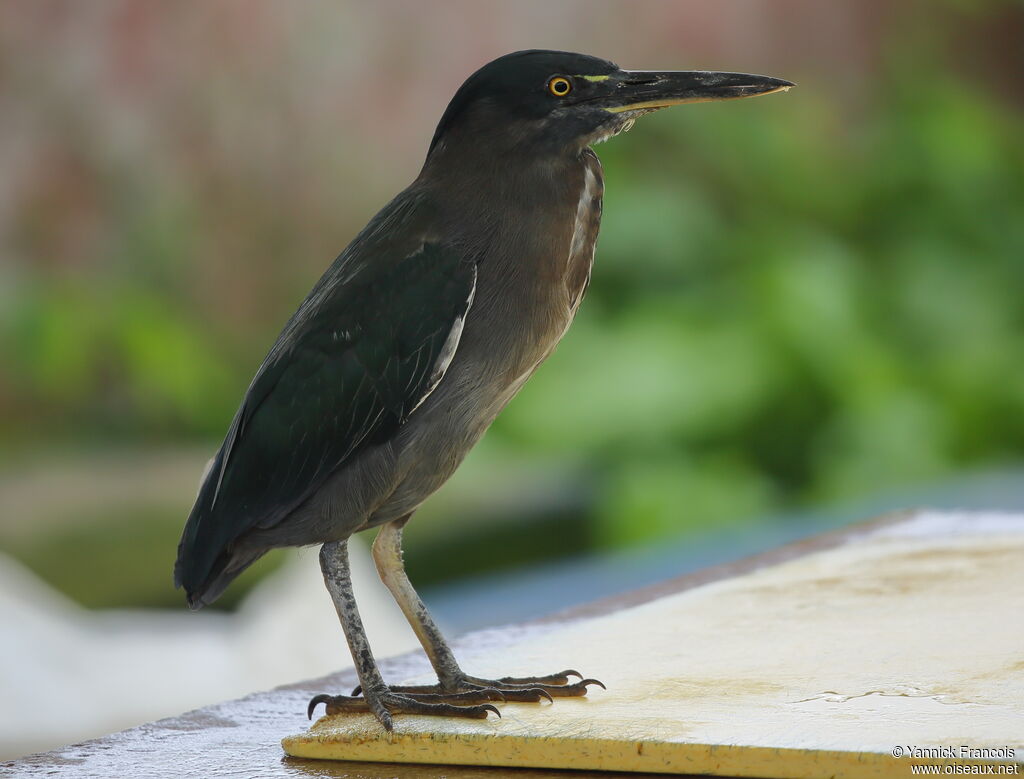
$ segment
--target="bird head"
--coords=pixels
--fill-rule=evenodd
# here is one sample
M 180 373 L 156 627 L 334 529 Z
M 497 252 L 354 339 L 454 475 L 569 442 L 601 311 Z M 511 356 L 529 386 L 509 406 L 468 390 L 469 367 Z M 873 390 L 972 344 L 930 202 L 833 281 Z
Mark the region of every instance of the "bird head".
M 609 61 L 585 55 L 559 51 L 529 50 L 505 55 L 483 66 L 465 81 L 447 107 L 432 140 L 428 156 L 468 144 L 497 151 L 517 151 L 535 155 L 577 153 L 583 147 L 600 142 L 631 127 L 636 118 L 665 107 L 685 103 L 748 97 L 785 90 L 793 86 L 792 82 L 767 76 L 713 71 L 626 71 Z

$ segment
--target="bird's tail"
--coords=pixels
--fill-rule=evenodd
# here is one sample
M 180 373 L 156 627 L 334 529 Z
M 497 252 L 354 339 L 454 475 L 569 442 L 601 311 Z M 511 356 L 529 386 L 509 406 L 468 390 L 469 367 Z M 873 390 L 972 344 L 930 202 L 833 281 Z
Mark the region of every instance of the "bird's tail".
M 212 603 L 219 597 L 235 578 L 263 555 L 266 550 L 247 549 L 243 551 L 238 550 L 218 556 L 202 584 L 197 587 L 191 588 L 186 584 L 177 585 L 177 572 L 175 578 L 176 586 L 184 586 L 189 608 L 193 610 L 197 610 Z
M 184 588 L 189 608 L 196 610 L 213 602 L 241 572 L 263 555 L 265 551 L 238 547 L 235 537 L 225 536 L 225 530 L 230 524 L 218 521 L 217 512 L 225 507 L 216 505 L 217 486 L 224 452 L 222 448 L 206 465 L 197 497 L 180 539 L 174 571 L 174 584 L 176 588 Z

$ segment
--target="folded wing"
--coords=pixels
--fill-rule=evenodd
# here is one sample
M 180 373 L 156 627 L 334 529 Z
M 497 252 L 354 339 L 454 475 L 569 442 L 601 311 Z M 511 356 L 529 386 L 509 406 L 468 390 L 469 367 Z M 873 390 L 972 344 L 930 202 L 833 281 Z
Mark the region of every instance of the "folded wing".
M 476 289 L 476 266 L 450 246 L 427 242 L 406 256 L 375 258 L 372 263 L 348 263 L 344 274 L 328 271 L 285 328 L 251 384 L 199 492 L 180 542 L 174 584 L 184 587 L 194 609 L 214 599 L 226 584 L 224 572 L 238 574 L 251 560 L 234 560 L 233 544 L 245 531 L 275 526 L 321 487 L 328 476 L 352 459 L 369 442 L 388 439 L 438 385 L 453 357 Z

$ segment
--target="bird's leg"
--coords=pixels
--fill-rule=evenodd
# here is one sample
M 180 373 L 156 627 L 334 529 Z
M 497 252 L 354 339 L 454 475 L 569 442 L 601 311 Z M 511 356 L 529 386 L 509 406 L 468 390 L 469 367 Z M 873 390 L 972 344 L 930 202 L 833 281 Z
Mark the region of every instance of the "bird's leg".
M 373 545 L 373 557 L 381 578 L 394 597 L 420 641 L 438 677 L 439 685 L 403 687 L 391 687 L 393 691 L 409 693 L 464 693 L 483 690 L 499 690 L 506 700 L 537 701 L 542 698 L 584 696 L 590 684 L 605 686 L 595 679 L 586 679 L 576 671 L 568 670 L 546 676 L 492 679 L 483 679 L 467 675 L 459 666 L 454 655 L 423 602 L 413 588 L 405 572 L 401 544 L 403 529 L 411 514 L 382 526 Z M 578 676 L 580 681 L 570 684 L 570 676 Z
M 325 543 L 321 549 L 320 560 L 326 586 L 334 603 L 354 661 L 357 674 L 363 693 L 362 697 L 317 695 L 310 701 L 308 712 L 310 716 L 318 703 L 324 703 L 328 714 L 347 712 L 371 712 L 389 732 L 393 727 L 392 715 L 400 713 L 477 718 L 486 718 L 488 711 L 501 715 L 494 706 L 480 701 L 489 699 L 477 693 L 469 696 L 449 695 L 405 695 L 390 689 L 385 684 L 374 659 L 366 636 L 353 594 L 346 541 Z

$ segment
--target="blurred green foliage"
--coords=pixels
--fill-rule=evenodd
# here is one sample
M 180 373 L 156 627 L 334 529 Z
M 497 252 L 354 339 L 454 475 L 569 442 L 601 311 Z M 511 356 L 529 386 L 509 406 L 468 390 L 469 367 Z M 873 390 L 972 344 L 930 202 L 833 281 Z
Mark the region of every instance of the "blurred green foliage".
M 628 135 L 598 148 L 606 174 L 605 215 L 589 297 L 566 340 L 495 424 L 487 446 L 527 458 L 539 453 L 586 466 L 594 476 L 588 544 L 616 545 L 654 540 L 709 523 L 737 522 L 786 507 L 835 500 L 908 482 L 935 479 L 952 470 L 1021 457 L 1024 445 L 1024 121 L 1013 103 L 954 72 L 928 44 L 910 51 L 893 43 L 893 54 L 876 76 L 886 87 L 849 102 L 816 84 L 772 98 L 689 107 L 646 118 Z M 201 295 L 181 288 L 176 268 L 190 259 L 189 235 L 211 228 L 171 196 L 147 208 L 128 196 L 112 206 L 127 220 L 107 270 L 96 276 L 28 269 L 12 279 L 18 292 L 0 310 L 0 402 L 7 412 L 7 447 L 42 441 L 180 442 L 221 436 L 250 377 L 281 322 L 276 315 L 247 333 L 210 317 Z M 222 229 L 250 229 L 276 245 L 290 245 L 279 218 L 265 224 L 240 206 Z M 29 219 L 22 246 L 39 246 Z
M 114 288 L 88 289 L 74 284 L 25 285 L 12 309 L 2 337 L 10 360 L 7 389 L 30 409 L 38 410 L 31 427 L 18 430 L 24 437 L 64 440 L 133 440 L 209 434 L 223 426 L 235 407 L 240 366 L 232 366 L 223 344 L 218 344 L 174 299 L 155 288 L 127 283 Z

